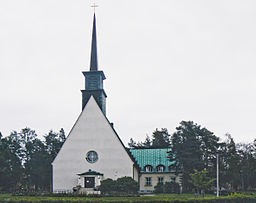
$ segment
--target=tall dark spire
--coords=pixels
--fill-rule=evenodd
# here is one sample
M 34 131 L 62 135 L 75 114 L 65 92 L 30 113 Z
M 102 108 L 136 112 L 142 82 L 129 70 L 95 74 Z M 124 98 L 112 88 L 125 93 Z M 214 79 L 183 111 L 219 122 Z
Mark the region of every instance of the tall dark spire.
M 103 71 L 99 71 L 98 69 L 97 56 L 97 50 L 96 29 L 96 19 L 95 14 L 94 12 L 93 23 L 92 41 L 91 48 L 91 53 L 90 70 L 88 71 L 83 72 L 83 73 L 85 77 L 85 89 L 80 91 L 82 91 L 82 108 L 83 110 L 92 95 L 93 96 L 103 113 L 106 115 L 106 100 L 107 96 L 104 90 L 103 85 L 103 80 L 105 80 L 106 79 Z M 97 5 L 92 6 L 95 8 L 96 6 Z
M 90 71 L 96 71 L 98 70 L 98 66 L 97 49 L 97 45 L 96 28 L 96 17 L 94 12 L 93 23 L 93 30 L 92 34 L 91 51 L 91 56 L 90 67 Z

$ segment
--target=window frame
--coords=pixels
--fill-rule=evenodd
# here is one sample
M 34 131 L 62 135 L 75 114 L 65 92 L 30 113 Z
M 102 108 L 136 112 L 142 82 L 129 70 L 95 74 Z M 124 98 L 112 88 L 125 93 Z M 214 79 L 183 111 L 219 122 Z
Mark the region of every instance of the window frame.
M 152 186 L 152 177 L 145 177 L 145 186 Z
M 153 167 L 150 165 L 146 165 L 144 168 L 145 172 L 153 172 Z M 150 170 L 147 169 L 151 168 L 150 169 Z
M 158 183 L 164 183 L 164 177 L 162 176 L 160 177 L 158 177 Z M 160 180 L 161 180 L 161 181 L 160 182 Z
M 165 166 L 160 164 L 160 165 L 157 166 L 156 169 L 157 172 L 165 172 Z M 161 170 L 160 171 L 160 169 L 161 169 Z

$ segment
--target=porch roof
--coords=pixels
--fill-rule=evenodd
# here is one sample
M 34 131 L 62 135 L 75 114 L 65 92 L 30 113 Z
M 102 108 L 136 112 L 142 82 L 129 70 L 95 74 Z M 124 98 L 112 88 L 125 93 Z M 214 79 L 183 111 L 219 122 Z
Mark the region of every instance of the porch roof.
M 85 175 L 99 175 L 103 176 L 103 174 L 92 170 L 90 168 L 89 171 L 82 173 L 76 175 L 82 176 Z

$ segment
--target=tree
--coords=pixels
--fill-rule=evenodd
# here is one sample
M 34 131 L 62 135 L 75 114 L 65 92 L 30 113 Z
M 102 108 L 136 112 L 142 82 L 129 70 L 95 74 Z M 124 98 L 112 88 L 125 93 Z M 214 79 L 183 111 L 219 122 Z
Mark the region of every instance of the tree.
M 156 129 L 153 133 L 152 138 L 152 147 L 157 148 L 166 148 L 170 146 L 170 136 L 167 129 L 166 128 L 162 128 L 161 130 Z
M 153 133 L 152 136 L 152 140 L 147 134 L 145 141 L 143 142 L 137 142 L 137 143 L 131 138 L 129 143 L 128 144 L 129 147 L 132 148 L 166 148 L 170 146 L 170 136 L 167 129 L 166 128 L 162 128 L 161 130 L 156 129 Z
M 132 148 L 136 148 L 137 144 L 131 137 L 130 140 L 128 144 L 129 147 Z
M 252 143 L 248 143 L 250 144 L 240 144 L 238 152 L 240 157 L 241 163 L 241 167 L 240 171 L 241 177 L 241 189 L 244 190 L 251 190 L 251 189 L 256 187 L 256 156 L 255 158 L 256 152 L 256 146 Z
M 248 144 L 237 144 L 236 146 L 240 161 L 239 167 L 240 169 L 240 185 L 241 190 L 245 191 L 246 190 L 251 190 L 251 189 L 256 187 L 256 162 L 255 151 L 255 147 L 252 142 Z
M 25 168 L 29 178 L 28 179 L 30 183 L 30 188 L 32 185 L 32 187 L 35 191 L 42 190 L 48 190 L 48 192 L 50 188 L 49 188 L 51 177 L 51 162 L 49 162 L 49 156 L 46 150 L 46 147 L 42 141 L 38 139 L 34 139 L 32 142 L 33 148 L 30 153 L 30 158 L 25 164 Z
M 66 138 L 65 137 L 65 133 L 63 129 L 64 128 L 62 128 L 59 133 L 53 132 L 51 129 L 49 132 L 46 136 L 44 136 L 46 148 L 47 148 L 47 151 L 50 157 L 50 162 L 52 162 L 57 155 L 59 151 L 64 143 Z
M 175 161 L 174 167 L 175 167 L 177 173 L 182 173 L 182 183 L 184 191 L 191 191 L 193 187 L 191 183 L 191 178 L 190 174 L 193 173 L 194 169 L 202 171 L 205 168 L 212 171 L 216 160 L 216 150 L 218 147 L 218 138 L 211 132 L 205 128 L 201 128 L 201 126 L 196 124 L 192 121 L 182 121 L 176 129 L 177 131 L 172 135 L 171 140 L 171 144 L 172 146 L 169 155 L 170 161 Z
M 30 190 L 49 190 L 50 192 L 52 167 L 51 164 L 53 160 L 56 156 L 59 151 L 65 140 L 65 133 L 63 129 L 62 129 L 57 133 L 50 131 L 48 135 L 44 137 L 46 139 L 43 141 L 38 139 L 35 131 L 28 128 L 23 128 L 19 133 L 14 131 L 8 136 L 4 138 L 0 135 L 0 189 L 7 191 L 11 191 L 17 189 L 19 189 L 18 186 L 23 189 Z
M 45 182 L 49 184 L 47 184 L 47 190 L 48 188 L 50 192 L 51 191 L 52 179 L 52 166 L 51 164 L 57 155 L 60 150 L 66 139 L 65 133 L 62 127 L 61 130 L 60 129 L 59 133 L 53 132 L 51 129 L 49 132 L 45 137 L 44 135 L 45 142 L 44 140 L 45 147 L 45 151 L 47 155 L 44 156 L 48 156 L 47 157 L 45 161 Z
M 146 148 L 150 148 L 152 146 L 152 142 L 149 136 L 147 134 L 145 141 L 143 142 L 143 146 Z
M 217 179 L 213 178 L 212 178 L 208 176 L 208 171 L 204 170 L 200 171 L 196 170 L 193 171 L 195 172 L 190 174 L 192 181 L 193 185 L 195 186 L 199 193 L 203 195 L 204 191 L 210 187 L 212 183 Z
M 4 191 L 11 191 L 15 189 L 18 185 L 18 183 L 20 183 L 23 172 L 22 166 L 21 164 L 21 160 L 16 152 L 17 149 L 19 148 L 17 143 L 12 140 L 9 135 L 9 137 L 2 138 L 1 136 L 0 141 L 0 188 Z
M 220 154 L 220 177 L 222 181 L 220 182 L 221 186 L 227 189 L 234 190 L 234 191 L 238 189 L 241 184 L 240 183 L 241 160 L 237 150 L 236 145 L 233 138 L 232 138 L 230 134 L 226 134 L 227 140 L 221 145 Z

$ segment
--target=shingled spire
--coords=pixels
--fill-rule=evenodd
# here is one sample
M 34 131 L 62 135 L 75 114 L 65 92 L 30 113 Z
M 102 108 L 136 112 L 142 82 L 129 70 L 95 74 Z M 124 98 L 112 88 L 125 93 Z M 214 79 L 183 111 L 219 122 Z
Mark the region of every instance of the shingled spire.
M 103 85 L 103 80 L 105 80 L 106 79 L 103 71 L 99 71 L 98 69 L 97 54 L 97 50 L 96 29 L 96 19 L 95 14 L 94 12 L 93 23 L 92 39 L 91 48 L 91 53 L 90 70 L 88 71 L 83 72 L 83 73 L 85 77 L 85 89 L 80 91 L 82 91 L 82 108 L 83 110 L 85 106 L 89 100 L 91 96 L 93 96 L 103 113 L 106 114 L 106 98 L 107 96 L 104 90 Z
M 98 66 L 97 49 L 97 44 L 96 27 L 96 17 L 94 12 L 93 23 L 93 30 L 92 34 L 91 51 L 91 56 L 90 67 L 90 71 L 96 71 L 98 70 Z

